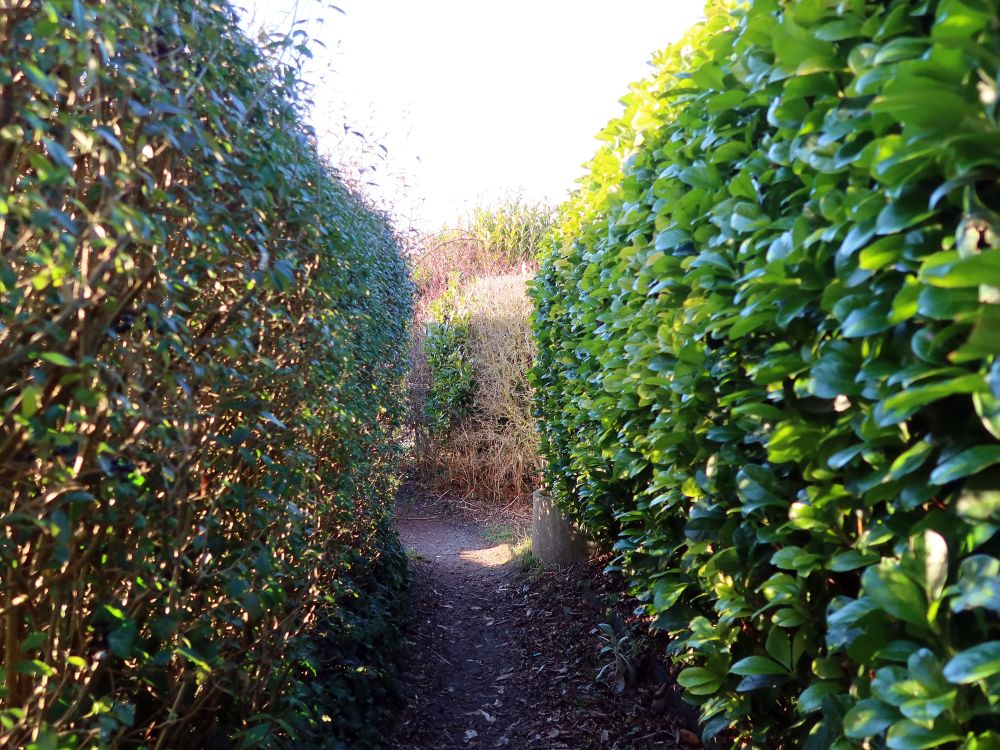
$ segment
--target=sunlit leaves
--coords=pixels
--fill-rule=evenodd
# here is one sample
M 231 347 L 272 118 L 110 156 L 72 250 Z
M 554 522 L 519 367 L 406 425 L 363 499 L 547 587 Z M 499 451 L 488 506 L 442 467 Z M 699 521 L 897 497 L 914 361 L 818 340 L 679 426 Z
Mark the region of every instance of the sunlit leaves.
M 404 562 L 387 521 L 395 477 L 412 285 L 389 221 L 343 185 L 314 148 L 296 71 L 279 53 L 306 50 L 298 36 L 269 38 L 266 53 L 240 33 L 235 13 L 226 2 L 7 2 L 0 25 L 0 415 L 0 464 L 5 492 L 0 537 L 0 590 L 8 645 L 0 675 L 0 744 L 44 750 L 142 743 L 164 747 L 238 744 L 244 748 L 308 737 L 328 711 L 336 728 L 322 727 L 323 740 L 351 745 L 360 733 L 378 731 L 367 715 L 398 641 L 398 594 Z M 371 669 L 343 671 L 340 658 Z
M 1000 263 L 995 107 L 998 9 L 982 0 L 823 3 L 816 0 L 709 4 L 706 23 L 657 57 L 656 75 L 633 88 L 622 117 L 608 125 L 586 181 L 567 204 L 536 283 L 537 401 L 551 489 L 596 535 L 610 540 L 655 626 L 669 632 L 688 697 L 700 706 L 711 730 L 733 725 L 746 746 L 931 748 L 963 740 L 968 748 L 989 746 L 996 734 L 997 684 L 989 653 L 968 650 L 999 638 L 993 575 L 1000 515 L 1000 387 L 997 372 Z M 685 588 L 674 598 L 655 595 L 663 577 L 683 577 Z
M 983 680 L 996 674 L 1000 673 L 1000 641 L 991 641 L 970 648 L 957 655 L 948 662 L 944 669 L 944 673 L 948 680 L 954 683 L 965 684 Z

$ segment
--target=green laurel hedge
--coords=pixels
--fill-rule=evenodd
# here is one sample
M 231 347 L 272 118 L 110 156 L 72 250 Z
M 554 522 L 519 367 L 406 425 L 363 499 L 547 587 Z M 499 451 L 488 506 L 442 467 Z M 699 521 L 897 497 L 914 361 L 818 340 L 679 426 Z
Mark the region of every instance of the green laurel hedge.
M 609 124 L 587 180 L 565 207 L 534 289 L 540 355 L 533 375 L 550 487 L 567 508 L 616 550 L 655 626 L 673 635 L 670 649 L 688 698 L 700 705 L 706 733 L 728 746 L 834 748 L 1000 748 L 1000 296 L 1000 146 L 996 77 L 1000 68 L 1000 8 L 995 0 L 759 0 L 709 3 L 706 22 L 656 59 L 656 77 L 632 87 L 623 117 Z
M 0 16 L 0 585 L 0 746 L 43 750 L 58 748 L 363 747 L 376 741 L 378 712 L 389 707 L 391 666 L 405 562 L 388 520 L 395 478 L 412 288 L 388 219 L 368 209 L 318 156 L 293 60 L 306 52 L 298 35 L 270 40 L 262 50 L 241 33 L 229 4 L 207 0 L 14 0 Z

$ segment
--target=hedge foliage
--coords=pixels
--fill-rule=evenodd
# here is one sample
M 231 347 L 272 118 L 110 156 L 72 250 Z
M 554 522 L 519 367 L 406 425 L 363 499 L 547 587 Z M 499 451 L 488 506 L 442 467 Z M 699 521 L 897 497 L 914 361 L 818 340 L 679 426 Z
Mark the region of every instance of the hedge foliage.
M 21 748 L 364 747 L 377 728 L 371 710 L 388 704 L 385 669 L 397 635 L 396 609 L 405 563 L 388 521 L 397 457 L 411 284 L 389 223 L 350 192 L 317 154 L 313 135 L 302 124 L 305 106 L 293 59 L 306 52 L 298 36 L 274 39 L 262 50 L 242 35 L 229 5 L 211 0 L 13 0 L 0 16 L 0 631 L 0 746 Z
M 706 736 L 720 735 L 725 746 L 836 748 L 1000 748 L 1000 359 L 1000 146 L 996 79 L 1000 65 L 1000 5 L 994 0 L 756 0 L 742 3 L 712 0 L 704 23 L 655 59 L 656 76 L 632 87 L 623 117 L 609 124 L 586 181 L 566 206 L 536 284 L 536 333 L 541 349 L 534 376 L 550 488 L 570 510 L 616 549 L 656 627 L 673 634 L 671 649 L 687 697 L 701 706 Z

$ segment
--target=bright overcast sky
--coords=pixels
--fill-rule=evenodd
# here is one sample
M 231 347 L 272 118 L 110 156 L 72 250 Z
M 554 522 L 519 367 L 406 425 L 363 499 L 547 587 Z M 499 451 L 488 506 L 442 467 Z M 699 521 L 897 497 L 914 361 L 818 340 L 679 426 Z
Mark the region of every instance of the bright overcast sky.
M 389 157 L 376 176 L 378 194 L 422 229 L 434 229 L 453 221 L 472 207 L 506 192 L 521 192 L 528 200 L 562 201 L 596 149 L 595 134 L 622 109 L 618 101 L 631 82 L 647 75 L 651 53 L 675 40 L 701 17 L 704 0 L 508 0 L 504 3 L 475 0 L 339 0 L 340 13 L 315 0 L 233 0 L 252 14 L 251 29 L 267 26 L 287 30 L 290 10 L 309 20 L 309 34 L 324 44 L 306 77 L 315 87 L 315 121 L 325 149 L 341 152 L 344 118 L 386 147 Z

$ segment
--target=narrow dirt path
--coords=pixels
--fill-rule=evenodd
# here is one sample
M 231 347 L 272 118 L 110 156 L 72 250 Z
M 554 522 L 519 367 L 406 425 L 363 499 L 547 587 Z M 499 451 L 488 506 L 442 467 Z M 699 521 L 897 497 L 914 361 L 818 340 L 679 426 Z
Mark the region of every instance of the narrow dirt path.
M 407 702 L 386 746 L 394 750 L 443 750 L 505 747 L 514 750 L 620 750 L 698 748 L 692 710 L 681 705 L 662 658 L 662 646 L 644 640 L 648 624 L 634 618 L 634 603 L 601 570 L 608 560 L 596 560 L 567 570 L 525 572 L 512 560 L 509 546 L 485 541 L 475 528 L 456 519 L 412 491 L 403 490 L 397 506 L 397 526 L 411 561 L 410 643 L 401 678 Z M 621 664 L 599 652 L 607 642 L 597 624 L 611 623 L 625 647 Z
M 511 722 L 506 683 L 513 673 L 510 633 L 502 616 L 502 600 L 509 587 L 511 551 L 507 544 L 490 545 L 475 530 L 440 516 L 440 510 L 410 502 L 402 510 L 396 524 L 410 558 L 414 578 L 411 600 L 413 624 L 416 629 L 407 678 L 412 694 L 396 735 L 395 747 L 434 750 L 468 747 L 503 747 L 510 741 L 504 732 Z

